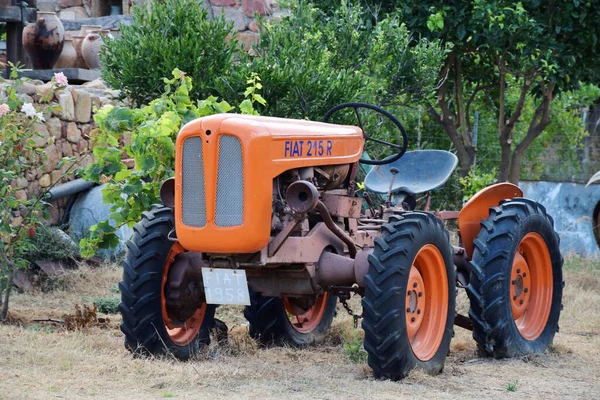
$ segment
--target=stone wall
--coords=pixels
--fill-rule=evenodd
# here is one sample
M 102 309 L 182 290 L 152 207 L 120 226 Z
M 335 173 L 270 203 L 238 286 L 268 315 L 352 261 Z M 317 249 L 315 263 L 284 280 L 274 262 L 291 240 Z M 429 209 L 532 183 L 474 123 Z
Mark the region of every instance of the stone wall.
M 90 165 L 93 161 L 90 145 L 90 139 L 95 125 L 93 119 L 94 110 L 98 109 L 107 104 L 117 105 L 118 91 L 109 89 L 100 79 L 81 85 L 69 85 L 66 89 L 54 91 L 54 99 L 63 110 L 45 114 L 45 122 L 36 125 L 36 129 L 41 135 L 34 137 L 36 148 L 44 148 L 46 157 L 36 167 L 29 170 L 21 177 L 10 183 L 16 190 L 16 196 L 21 199 L 26 199 L 38 195 L 45 189 L 58 182 L 59 184 L 74 179 L 74 176 L 62 177 L 68 168 L 76 169 Z M 47 105 L 38 103 L 41 93 L 51 89 L 49 85 L 41 81 L 31 81 L 25 83 L 17 89 L 20 98 L 25 102 L 31 102 L 38 108 L 42 109 Z M 49 223 L 54 224 L 60 223 L 67 199 L 57 201 L 50 209 Z M 61 167 L 58 166 L 62 157 L 77 157 L 77 163 L 73 166 L 66 164 Z M 14 216 L 18 219 L 13 222 L 18 222 L 19 216 Z
M 288 11 L 280 8 L 277 2 L 269 0 L 209 0 L 212 6 L 214 16 L 223 15 L 225 19 L 233 23 L 233 29 L 238 32 L 238 40 L 241 46 L 245 51 L 250 50 L 251 46 L 257 44 L 259 40 L 258 23 L 256 16 L 263 16 L 267 20 L 278 20 Z

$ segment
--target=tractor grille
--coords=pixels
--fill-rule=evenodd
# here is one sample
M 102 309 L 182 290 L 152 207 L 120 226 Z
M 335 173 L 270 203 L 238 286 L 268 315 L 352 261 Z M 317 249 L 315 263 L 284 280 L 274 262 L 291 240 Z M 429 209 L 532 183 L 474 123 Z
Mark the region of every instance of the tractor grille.
M 216 200 L 215 225 L 222 227 L 237 226 L 243 224 L 244 192 L 244 177 L 242 151 L 241 143 L 237 137 L 226 135 L 222 135 L 219 140 L 218 173 L 217 179 Z
M 202 137 L 191 137 L 186 139 L 183 146 L 182 165 L 182 220 L 185 225 L 196 227 L 202 227 L 206 225 L 206 208 L 204 178 L 204 167 L 202 149 Z

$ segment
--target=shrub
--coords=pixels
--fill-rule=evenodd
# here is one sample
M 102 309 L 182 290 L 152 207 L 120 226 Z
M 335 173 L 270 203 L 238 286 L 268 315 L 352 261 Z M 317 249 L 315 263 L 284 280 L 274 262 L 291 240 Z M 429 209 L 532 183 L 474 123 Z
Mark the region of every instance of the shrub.
M 266 107 L 259 107 L 261 114 L 280 117 L 321 120 L 326 111 L 337 104 L 349 101 L 371 101 L 373 97 L 367 77 L 347 64 L 348 55 L 344 55 L 345 61 L 339 56 L 343 53 L 335 51 L 340 48 L 336 41 L 344 42 L 344 38 L 336 36 L 336 21 L 325 18 L 322 13 L 304 2 L 292 7 L 291 14 L 278 23 L 272 24 L 261 22 L 261 42 L 255 49 L 257 56 L 242 55 L 242 63 L 239 67 L 242 78 L 249 74 L 248 69 L 261 76 L 264 88 L 262 93 L 267 103 Z M 240 86 L 234 82 L 230 85 L 235 88 Z
M 38 166 L 45 156 L 43 149 L 36 146 L 35 138 L 41 135 L 37 132 L 36 125 L 44 120 L 44 112 L 49 113 L 54 109 L 55 104 L 48 105 L 45 110 L 39 111 L 30 103 L 24 103 L 17 95 L 17 89 L 24 81 L 18 78 L 17 67 L 11 64 L 11 80 L 3 88 L 5 93 L 0 101 L 0 308 L 0 321 L 5 320 L 8 314 L 9 299 L 13 281 L 17 269 L 25 269 L 28 265 L 27 254 L 37 250 L 36 246 L 32 239 L 36 231 L 43 223 L 43 218 L 48 209 L 43 199 L 46 192 L 34 193 L 27 199 L 23 194 L 26 183 L 20 182 L 26 171 Z M 53 88 L 62 89 L 67 83 L 62 74 L 56 74 L 52 81 Z M 74 158 L 63 158 L 57 167 L 61 167 L 68 161 L 72 166 L 66 170 L 65 174 L 70 173 L 75 160 Z
M 120 301 L 119 297 L 101 297 L 99 298 L 94 298 L 93 302 L 96 306 L 98 311 L 105 314 L 115 314 L 119 313 L 118 308 Z
M 134 7 L 132 26 L 121 26 L 121 36 L 115 40 L 107 40 L 101 54 L 103 79 L 113 88 L 121 90 L 122 95 L 130 98 L 138 105 L 146 104 L 161 95 L 163 87 L 163 78 L 170 75 L 176 67 L 185 72 L 195 81 L 195 86 L 189 97 L 195 100 L 213 95 L 222 97 L 218 87 L 222 76 L 226 76 L 232 69 L 234 55 L 236 51 L 236 41 L 227 39 L 232 26 L 221 17 L 211 21 L 207 19 L 207 13 L 197 0 L 166 0 L 162 1 L 153 1 L 147 6 Z
M 261 21 L 261 41 L 255 48 L 256 55 L 242 55 L 242 63 L 239 68 L 244 79 L 249 73 L 247 69 L 260 75 L 264 84 L 263 94 L 268 106 L 259 109 L 263 115 L 321 120 L 328 109 L 340 103 L 354 101 L 380 104 L 384 102 L 397 104 L 400 96 L 433 92 L 445 50 L 438 41 L 431 42 L 414 40 L 404 25 L 392 14 L 374 26 L 361 2 L 342 0 L 327 14 L 306 1 L 300 1 L 291 7 L 290 15 L 283 18 L 281 22 L 272 24 Z M 240 87 L 233 81 L 236 72 L 227 78 L 232 88 Z M 356 119 L 339 122 L 356 123 Z
M 68 236 L 66 233 L 55 227 L 40 226 L 36 229 L 31 241 L 34 247 L 24 257 L 31 262 L 38 260 L 48 260 L 65 261 L 74 260 L 78 255 L 78 248 Z

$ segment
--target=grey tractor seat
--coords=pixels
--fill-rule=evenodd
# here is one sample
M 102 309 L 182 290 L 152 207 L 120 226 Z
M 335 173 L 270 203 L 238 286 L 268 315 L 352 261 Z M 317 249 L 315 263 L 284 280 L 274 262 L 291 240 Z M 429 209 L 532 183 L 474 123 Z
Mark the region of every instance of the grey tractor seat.
M 420 194 L 437 188 L 443 185 L 449 178 L 453 172 L 458 162 L 457 158 L 454 154 L 447 151 L 439 150 L 419 150 L 406 152 L 402 157 L 393 163 L 375 166 L 370 170 L 364 181 L 366 189 L 372 192 L 379 193 L 388 193 L 392 177 L 391 168 L 395 168 L 399 171 L 395 177 L 392 188 L 392 193 L 402 192 L 409 194 Z

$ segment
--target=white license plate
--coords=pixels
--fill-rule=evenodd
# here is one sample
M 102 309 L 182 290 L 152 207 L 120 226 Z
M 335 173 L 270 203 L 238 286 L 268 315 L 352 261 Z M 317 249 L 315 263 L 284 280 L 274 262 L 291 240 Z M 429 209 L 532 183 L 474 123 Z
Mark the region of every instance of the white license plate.
M 206 302 L 210 304 L 250 305 L 250 300 L 246 274 L 244 270 L 225 269 L 217 268 L 210 268 L 204 267 L 202 269 L 203 283 L 205 292 Z

